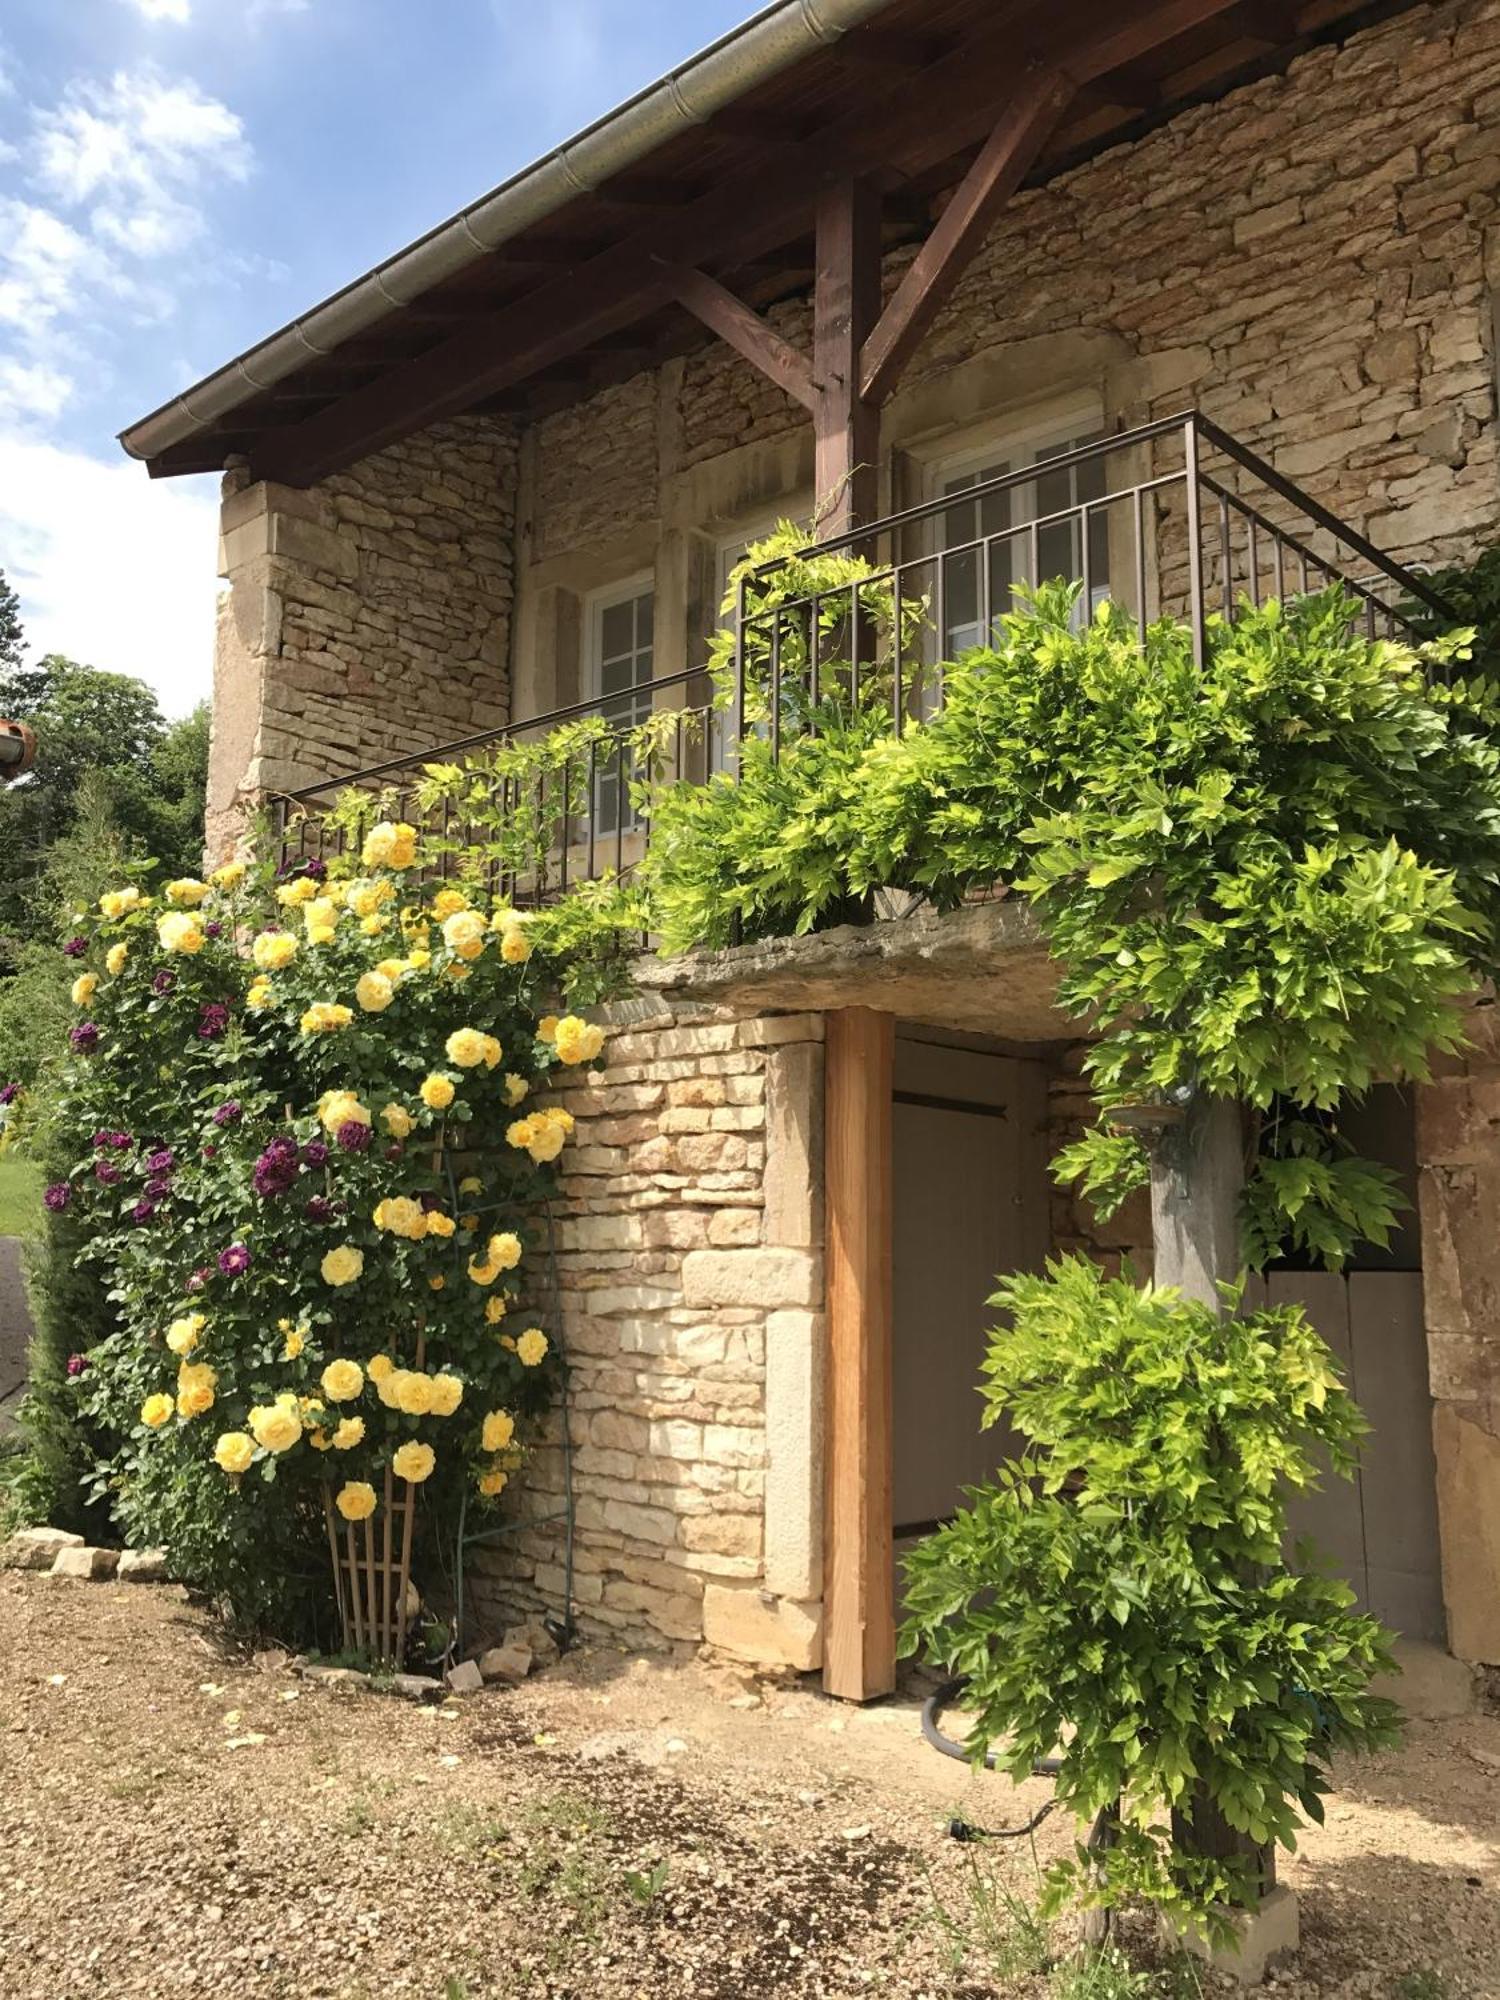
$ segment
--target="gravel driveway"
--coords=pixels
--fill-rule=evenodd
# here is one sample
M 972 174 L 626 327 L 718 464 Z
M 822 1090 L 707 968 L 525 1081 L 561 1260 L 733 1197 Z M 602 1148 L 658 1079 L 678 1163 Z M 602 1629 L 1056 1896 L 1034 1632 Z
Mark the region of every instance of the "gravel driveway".
M 982 1824 L 1018 1819 L 1048 1796 L 943 1762 L 919 1743 L 912 1703 L 849 1711 L 801 1687 L 763 1688 L 724 1670 L 658 1666 L 605 1648 L 579 1654 L 515 1692 L 490 1692 L 426 1712 L 385 1694 L 324 1688 L 227 1647 L 213 1621 L 175 1589 L 0 1575 L 0 1958 L 7 2000 L 111 2000 L 111 1996 L 233 1996 L 233 2000 L 502 2000 L 524 1995 L 633 2000 L 920 1996 L 1057 1995 L 1057 1978 L 977 1949 L 971 1870 L 1023 1892 L 1035 1873 L 1027 1843 L 975 1850 L 943 1836 L 955 1807 Z M 1285 1876 L 1301 1893 L 1305 1949 L 1277 1995 L 1493 2000 L 1500 1988 L 1500 1722 L 1416 1726 L 1403 1751 L 1357 1769 Z M 1037 1839 L 1042 1862 L 1070 1837 L 1055 1815 Z M 970 1937 L 954 1951 L 933 1909 L 941 1903 Z M 1134 1956 L 1153 1953 L 1141 1922 L 1125 1929 Z

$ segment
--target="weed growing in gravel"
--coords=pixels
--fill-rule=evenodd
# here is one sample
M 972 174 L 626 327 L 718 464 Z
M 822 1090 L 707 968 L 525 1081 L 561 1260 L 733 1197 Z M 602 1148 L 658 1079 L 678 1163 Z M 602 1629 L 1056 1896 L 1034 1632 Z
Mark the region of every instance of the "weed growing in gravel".
M 1397 1978 L 1392 1987 L 1393 2000 L 1449 2000 L 1450 1990 L 1448 1982 L 1442 1973 L 1430 1967 L 1412 1968 Z
M 625 1888 L 634 1901 L 644 1909 L 648 1908 L 664 1887 L 668 1879 L 670 1863 L 663 1857 L 648 1871 L 625 1870 L 623 1877 Z

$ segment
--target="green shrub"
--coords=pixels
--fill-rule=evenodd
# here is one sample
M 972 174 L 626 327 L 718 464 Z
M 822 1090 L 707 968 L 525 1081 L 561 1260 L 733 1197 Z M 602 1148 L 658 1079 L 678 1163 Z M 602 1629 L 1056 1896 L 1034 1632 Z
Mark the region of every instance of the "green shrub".
M 1084 1822 L 1120 1801 L 1120 1832 L 1096 1879 L 1082 1850 L 1050 1872 L 1044 1915 L 1072 1897 L 1107 1906 L 1144 1894 L 1181 1924 L 1252 1895 L 1244 1868 L 1194 1853 L 1180 1826 L 1204 1800 L 1249 1841 L 1292 1847 L 1303 1819 L 1320 1820 L 1331 1755 L 1390 1742 L 1397 1711 L 1366 1692 L 1372 1675 L 1390 1668 L 1385 1635 L 1374 1619 L 1354 1614 L 1348 1586 L 1283 1556 L 1287 1495 L 1313 1484 L 1316 1448 L 1346 1477 L 1364 1427 L 1327 1348 L 1295 1306 L 1227 1319 L 1170 1291 L 1104 1279 L 1090 1263 L 1068 1258 L 1041 1276 L 1011 1276 L 992 1299 L 1010 1318 L 991 1338 L 984 1367 L 984 1423 L 1008 1422 L 1028 1440 L 1027 1450 L 908 1558 L 904 1652 L 919 1650 L 968 1681 L 972 1752 L 1023 1778 L 1037 1758 L 1061 1750 L 1057 1798 Z

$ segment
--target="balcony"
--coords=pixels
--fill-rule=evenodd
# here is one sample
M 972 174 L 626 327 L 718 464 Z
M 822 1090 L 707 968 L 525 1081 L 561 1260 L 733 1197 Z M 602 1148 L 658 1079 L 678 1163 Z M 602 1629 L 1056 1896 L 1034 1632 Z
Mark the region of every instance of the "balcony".
M 774 757 L 841 703 L 880 701 L 894 736 L 940 710 L 944 663 L 991 639 L 1017 588 L 1062 575 L 1077 581 L 1080 620 L 1107 598 L 1125 609 L 1141 635 L 1161 615 L 1186 620 L 1200 660 L 1213 619 L 1234 622 L 1249 607 L 1341 584 L 1355 619 L 1369 637 L 1416 641 L 1418 617 L 1448 615 L 1437 593 L 1208 420 L 1193 412 L 1076 446 L 1001 477 L 981 481 L 740 575 L 731 641 L 722 646 L 717 690 L 705 662 L 597 701 L 583 702 L 412 753 L 271 801 L 283 861 L 357 851 L 363 827 L 378 818 L 405 819 L 421 827 L 433 876 L 482 875 L 489 892 L 529 905 L 554 900 L 582 882 L 629 875 L 649 850 L 650 821 L 636 803 L 636 784 L 734 780 L 738 744 L 751 731 L 769 740 Z M 848 558 L 841 581 L 797 589 L 800 567 L 819 558 Z

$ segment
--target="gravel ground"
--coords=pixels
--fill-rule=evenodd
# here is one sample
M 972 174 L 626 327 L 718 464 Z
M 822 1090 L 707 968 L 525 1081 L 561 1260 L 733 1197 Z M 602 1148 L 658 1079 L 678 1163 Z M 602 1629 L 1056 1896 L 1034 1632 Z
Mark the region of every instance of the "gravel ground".
M 1002 1890 L 1024 1893 L 1036 1874 L 1028 1842 L 976 1850 L 943 1837 L 953 1810 L 990 1825 L 1017 1821 L 1048 1796 L 946 1763 L 920 1744 L 912 1701 L 852 1712 L 800 1686 L 767 1688 L 722 1670 L 654 1664 L 603 1648 L 577 1654 L 517 1692 L 491 1692 L 425 1712 L 385 1694 L 323 1688 L 227 1646 L 214 1622 L 176 1589 L 0 1575 L 0 1957 L 6 2000 L 233 1995 L 235 2000 L 574 2000 L 746 2000 L 886 1994 L 946 2000 L 1057 2000 L 1059 1979 L 1029 1967 L 1012 1931 L 996 1954 L 980 1950 L 971 1869 Z M 1272 1989 L 1280 2000 L 1493 2000 L 1500 1995 L 1500 1721 L 1415 1726 L 1401 1752 L 1345 1772 L 1328 1821 L 1283 1872 L 1302 1898 L 1303 1953 Z M 1124 1927 L 1130 1955 L 1149 1969 L 1159 1958 L 1144 1919 Z M 1056 1815 L 1035 1841 L 1042 1863 L 1071 1837 Z M 1182 1994 L 1168 1967 L 1149 1986 Z M 955 1952 L 940 1905 L 964 1933 Z

